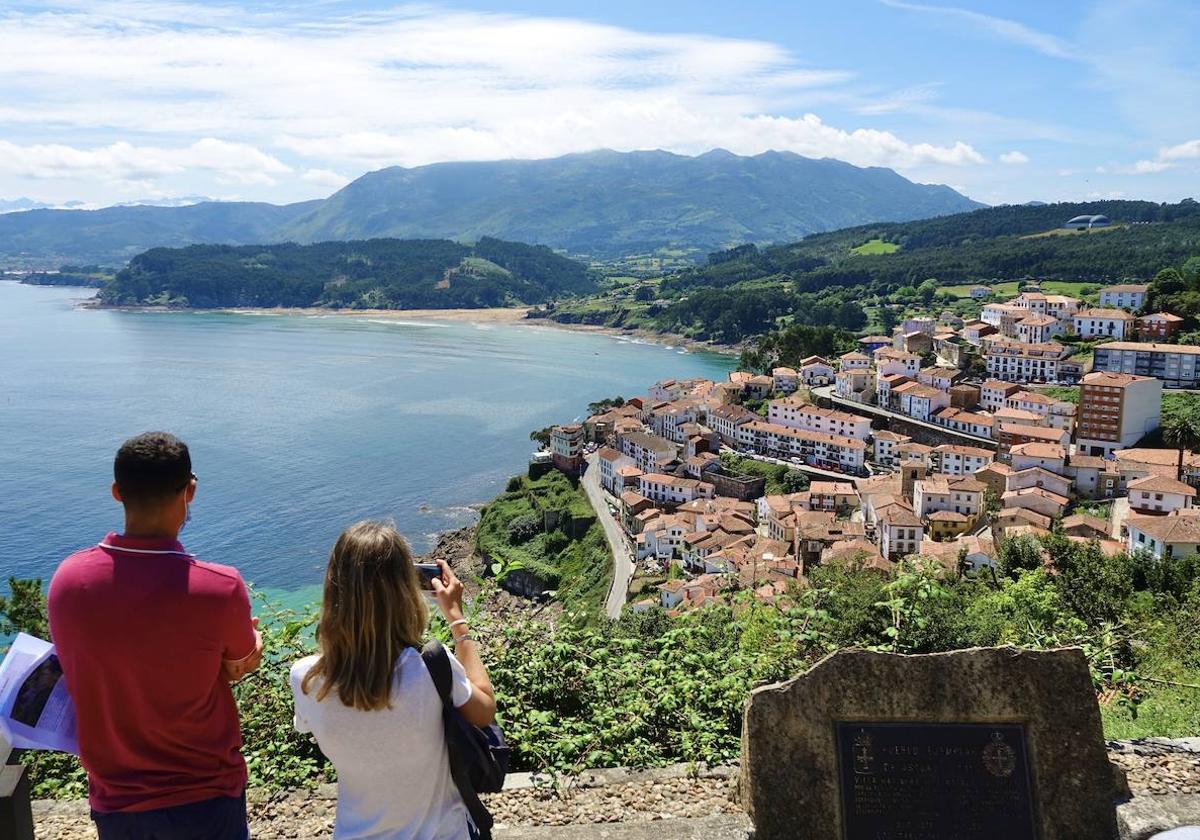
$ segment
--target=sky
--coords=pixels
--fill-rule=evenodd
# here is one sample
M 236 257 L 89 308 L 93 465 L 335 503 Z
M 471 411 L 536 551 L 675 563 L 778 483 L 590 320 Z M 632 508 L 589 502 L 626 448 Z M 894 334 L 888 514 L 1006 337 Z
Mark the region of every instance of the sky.
M 1187 0 L 944 2 L 905 0 L 684 2 L 653 0 L 463 2 L 396 5 L 378 0 L 191 2 L 185 0 L 0 1 L 0 198 L 95 205 L 195 196 L 283 203 L 325 196 L 372 169 L 458 160 L 549 157 L 594 149 L 663 149 L 689 155 L 720 147 L 742 155 L 776 149 L 894 169 L 914 181 L 947 184 L 986 204 L 1127 197 L 1171 202 L 1200 194 L 1200 58 L 1200 4 Z

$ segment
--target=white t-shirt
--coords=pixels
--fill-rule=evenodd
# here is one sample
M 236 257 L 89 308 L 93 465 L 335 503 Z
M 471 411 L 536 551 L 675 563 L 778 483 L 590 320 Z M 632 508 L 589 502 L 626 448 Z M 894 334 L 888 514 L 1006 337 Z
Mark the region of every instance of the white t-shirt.
M 467 840 L 468 814 L 451 777 L 444 737 L 441 700 L 418 650 L 408 648 L 401 656 L 394 671 L 390 709 L 363 711 L 343 704 L 334 690 L 318 703 L 316 696 L 320 681 L 312 681 L 307 695 L 301 691 L 301 681 L 316 662 L 315 654 L 300 660 L 291 667 L 290 682 L 295 700 L 295 729 L 311 733 L 338 773 L 338 799 L 334 836 L 338 840 Z M 473 689 L 460 663 L 450 654 L 453 705 L 460 707 L 468 701 Z

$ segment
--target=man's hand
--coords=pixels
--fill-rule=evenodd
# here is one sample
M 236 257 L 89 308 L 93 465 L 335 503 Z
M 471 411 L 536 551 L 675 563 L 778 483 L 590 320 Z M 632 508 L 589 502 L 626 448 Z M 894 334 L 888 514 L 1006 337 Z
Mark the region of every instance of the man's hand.
M 256 640 L 255 649 L 245 657 L 239 660 L 222 660 L 222 678 L 231 683 L 236 683 L 248 674 L 256 670 L 261 664 L 264 644 L 261 633 L 257 629 L 260 620 L 254 616 L 252 623 Z

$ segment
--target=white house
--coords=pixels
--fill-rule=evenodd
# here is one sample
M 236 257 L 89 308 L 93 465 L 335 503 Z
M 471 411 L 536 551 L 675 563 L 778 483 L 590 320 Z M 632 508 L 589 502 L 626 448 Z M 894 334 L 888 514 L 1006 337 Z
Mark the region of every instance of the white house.
M 808 387 L 830 385 L 834 380 L 837 371 L 829 361 L 819 356 L 811 356 L 802 360 L 798 373 L 800 381 Z
M 1164 475 L 1152 474 L 1129 482 L 1127 486 L 1129 505 L 1133 513 L 1152 515 L 1159 515 L 1192 508 L 1196 491 L 1193 487 L 1170 476 Z
M 700 498 L 712 498 L 714 494 L 713 485 L 694 479 L 690 479 L 657 473 L 645 473 L 639 479 L 639 494 L 658 504 L 668 506 L 676 506 Z
M 781 393 L 790 394 L 796 391 L 799 385 L 800 379 L 800 375 L 796 370 L 785 367 L 777 367 L 772 370 L 773 387 L 775 391 Z
M 1200 553 L 1200 516 L 1176 513 L 1164 516 L 1133 515 L 1126 518 L 1123 525 L 1126 535 L 1126 547 L 1131 553 L 1145 551 L 1159 558 L 1181 558 Z
M 913 493 L 913 512 L 923 518 L 934 512 L 949 511 L 971 518 L 975 517 L 983 510 L 983 496 L 987 486 L 973 477 L 954 477 L 935 474 L 914 482 Z
M 1115 307 L 1124 309 L 1139 310 L 1144 306 L 1149 285 L 1141 284 L 1125 284 L 1111 286 L 1101 289 L 1099 297 L 1099 302 L 1101 307 Z
M 597 454 L 597 463 L 599 468 L 600 484 L 606 491 L 615 496 L 619 496 L 624 489 L 623 484 L 618 482 L 619 474 L 619 468 L 625 466 L 635 466 L 634 459 L 610 447 L 602 447 Z
M 893 389 L 894 399 L 900 412 L 916 419 L 930 422 L 935 411 L 950 406 L 950 399 L 949 394 L 936 388 L 915 382 L 908 382 Z
M 1136 319 L 1132 314 L 1121 309 L 1105 308 L 1079 310 L 1073 315 L 1072 320 L 1075 334 L 1084 339 L 1110 338 L 1116 340 L 1120 340 L 1132 335 Z
M 870 419 L 859 415 L 819 407 L 794 397 L 768 402 L 768 421 L 792 428 L 814 431 L 866 441 L 871 435 Z
M 995 461 L 995 452 L 987 449 L 962 445 L 943 444 L 934 447 L 933 452 L 934 463 L 938 472 L 952 476 L 972 475 L 978 470 Z
M 893 465 L 898 463 L 898 447 L 902 444 L 909 442 L 912 438 L 889 430 L 882 430 L 875 432 L 873 439 L 873 459 L 876 464 L 885 465 Z
M 919 517 L 910 509 L 901 503 L 895 501 L 873 508 L 878 545 L 881 553 L 886 559 L 897 560 L 917 552 L 924 538 L 925 526 Z

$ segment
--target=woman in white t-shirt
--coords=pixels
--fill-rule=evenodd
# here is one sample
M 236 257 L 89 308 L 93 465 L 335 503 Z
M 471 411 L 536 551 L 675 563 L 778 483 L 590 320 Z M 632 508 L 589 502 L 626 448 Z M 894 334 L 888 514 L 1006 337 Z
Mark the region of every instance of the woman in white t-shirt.
M 338 774 L 338 800 L 334 836 L 338 840 L 465 840 L 472 836 L 465 807 L 451 777 L 443 731 L 441 701 L 418 650 L 429 619 L 416 568 L 407 544 L 392 526 L 376 522 L 360 522 L 345 530 L 332 551 L 325 580 L 322 610 L 317 632 L 319 654 L 299 660 L 291 669 L 290 682 L 295 699 L 296 730 L 312 733 Z M 462 585 L 448 565 L 439 561 L 441 575 L 432 581 L 433 594 L 454 638 L 454 656 L 450 658 L 454 703 L 466 720 L 481 727 L 494 722 L 495 695 L 462 611 Z

